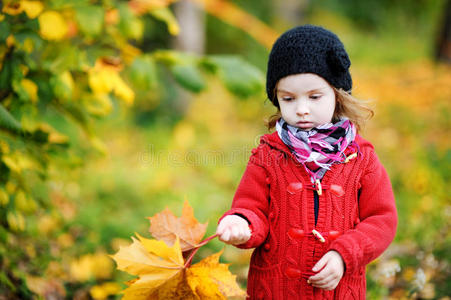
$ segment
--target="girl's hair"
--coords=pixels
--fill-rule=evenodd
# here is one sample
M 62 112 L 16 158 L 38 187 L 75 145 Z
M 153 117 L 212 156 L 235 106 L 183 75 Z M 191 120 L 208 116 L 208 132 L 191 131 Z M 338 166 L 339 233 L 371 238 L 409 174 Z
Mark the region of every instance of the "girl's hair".
M 358 132 L 362 129 L 366 121 L 370 119 L 374 116 L 374 111 L 370 107 L 368 101 L 360 100 L 354 97 L 342 89 L 337 89 L 334 87 L 332 87 L 334 91 L 336 100 L 336 104 L 334 113 L 332 119 L 333 123 L 337 122 L 341 117 L 347 117 L 356 127 Z M 280 118 L 281 114 L 279 106 L 276 113 L 269 117 L 266 121 L 266 125 L 270 131 L 274 127 Z

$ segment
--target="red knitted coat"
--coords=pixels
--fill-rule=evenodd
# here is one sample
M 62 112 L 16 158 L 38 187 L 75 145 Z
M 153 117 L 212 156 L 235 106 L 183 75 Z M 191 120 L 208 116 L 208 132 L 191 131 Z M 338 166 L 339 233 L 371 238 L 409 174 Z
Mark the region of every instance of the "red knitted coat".
M 366 286 L 365 275 L 365 266 L 383 252 L 394 238 L 397 224 L 397 216 L 392 188 L 387 173 L 379 161 L 371 144 L 357 134 L 356 141 L 360 149 L 360 155 L 346 163 L 333 165 L 321 180 L 322 192 L 319 198 L 319 208 L 316 227 L 314 212 L 314 192 L 318 187 L 313 186 L 306 171 L 275 132 L 262 136 L 259 147 L 254 149 L 233 200 L 232 208 L 223 215 L 238 214 L 243 216 L 249 221 L 252 234 L 250 240 L 238 248 L 256 248 L 252 254 L 248 278 L 247 292 L 250 299 L 365 299 Z M 328 250 L 334 250 L 340 253 L 345 263 L 344 275 L 335 290 L 327 291 L 313 287 L 307 283 L 307 278 L 312 275 L 312 267 Z M 325 238 L 323 243 L 311 233 L 314 228 Z

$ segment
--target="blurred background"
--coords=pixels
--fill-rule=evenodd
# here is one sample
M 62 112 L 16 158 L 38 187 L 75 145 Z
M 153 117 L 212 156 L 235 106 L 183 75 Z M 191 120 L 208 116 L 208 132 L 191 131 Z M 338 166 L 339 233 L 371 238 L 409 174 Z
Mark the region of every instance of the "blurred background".
M 142 0 L 120 1 L 57 0 L 37 1 L 1 1 L 0 35 L 0 299 L 115 299 L 130 276 L 117 270 L 109 256 L 128 243 L 135 232 L 148 237 L 149 222 L 146 218 L 168 207 L 179 216 L 185 199 L 189 200 L 200 223 L 209 222 L 207 236 L 215 233 L 217 219 L 228 209 L 252 149 L 267 131 L 263 121 L 276 111 L 264 94 L 266 62 L 271 45 L 282 32 L 296 25 L 311 23 L 333 30 L 344 43 L 352 61 L 353 95 L 371 101 L 376 115 L 360 133 L 373 143 L 392 180 L 399 214 L 398 234 L 390 248 L 367 268 L 368 299 L 451 299 L 450 236 L 451 204 L 448 191 L 450 174 L 451 24 L 451 1 L 443 0 L 179 0 Z M 245 287 L 250 252 L 227 246 L 221 260 L 229 263 L 240 284 Z M 219 251 L 225 246 L 216 239 L 200 249 L 195 260 Z

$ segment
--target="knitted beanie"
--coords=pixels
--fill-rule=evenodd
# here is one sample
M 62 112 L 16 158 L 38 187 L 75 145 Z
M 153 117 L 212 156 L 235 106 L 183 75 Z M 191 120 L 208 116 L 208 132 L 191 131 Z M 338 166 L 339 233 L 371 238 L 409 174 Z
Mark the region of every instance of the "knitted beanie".
M 274 44 L 270 53 L 268 63 L 266 89 L 268 98 L 278 107 L 278 102 L 274 92 L 275 87 L 278 81 L 282 78 L 289 75 L 301 73 L 313 73 L 319 75 L 336 88 L 343 88 L 346 92 L 351 92 L 352 86 L 352 80 L 349 70 L 351 63 L 343 44 L 335 34 L 321 27 L 312 25 L 303 25 L 291 29 L 282 34 Z

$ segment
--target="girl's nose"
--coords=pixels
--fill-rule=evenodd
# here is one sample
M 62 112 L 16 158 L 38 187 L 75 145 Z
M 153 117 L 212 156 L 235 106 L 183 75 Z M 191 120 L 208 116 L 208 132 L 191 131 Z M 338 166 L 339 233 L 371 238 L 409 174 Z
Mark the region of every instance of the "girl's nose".
M 296 108 L 296 114 L 300 116 L 302 116 L 308 114 L 309 112 L 308 103 L 307 105 L 306 101 L 298 100 L 298 102 Z

